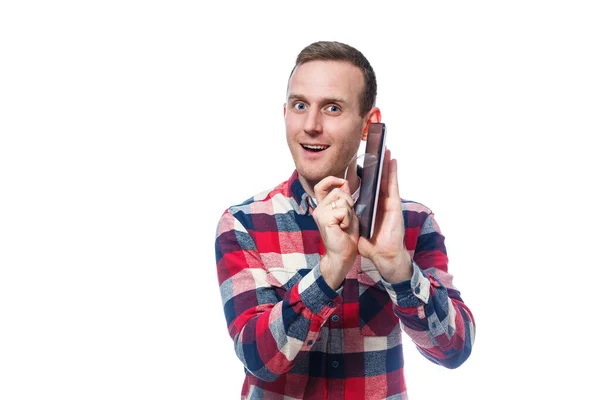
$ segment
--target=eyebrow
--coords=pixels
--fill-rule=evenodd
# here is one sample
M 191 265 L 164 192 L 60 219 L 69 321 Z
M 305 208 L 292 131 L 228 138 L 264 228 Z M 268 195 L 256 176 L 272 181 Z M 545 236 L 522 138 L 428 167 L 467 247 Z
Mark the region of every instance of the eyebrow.
M 332 97 L 322 98 L 321 102 L 326 104 L 331 103 L 335 103 L 346 104 L 348 103 L 344 100 L 340 98 Z M 288 97 L 288 101 L 295 100 L 301 100 L 305 101 L 307 100 L 305 96 L 297 94 L 291 93 Z

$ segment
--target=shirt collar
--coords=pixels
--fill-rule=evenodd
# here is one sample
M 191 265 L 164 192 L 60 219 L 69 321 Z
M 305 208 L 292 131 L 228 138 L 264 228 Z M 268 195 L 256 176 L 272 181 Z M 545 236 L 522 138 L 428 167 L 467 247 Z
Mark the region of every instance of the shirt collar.
M 291 196 L 290 199 L 292 201 L 292 205 L 297 213 L 304 215 L 308 213 L 310 206 L 308 200 L 310 197 L 303 187 L 301 183 L 298 178 L 298 173 L 296 169 L 288 181 L 288 185 Z

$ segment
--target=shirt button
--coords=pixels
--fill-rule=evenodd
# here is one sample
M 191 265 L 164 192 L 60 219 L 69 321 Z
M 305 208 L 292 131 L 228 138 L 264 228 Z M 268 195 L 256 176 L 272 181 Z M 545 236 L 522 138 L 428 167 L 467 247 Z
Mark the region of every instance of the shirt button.
M 333 315 L 332 317 L 332 321 L 334 322 L 338 322 L 339 320 L 339 316 L 337 315 Z
M 416 286 L 418 287 L 415 287 L 414 292 L 417 294 L 421 293 L 420 292 L 420 287 Z
M 333 368 L 338 368 L 339 366 L 339 362 L 337 361 L 333 361 L 332 364 Z
M 308 345 L 312 345 L 313 344 L 313 340 L 309 340 L 307 343 Z
M 335 303 L 331 301 L 328 303 L 328 305 L 331 309 L 332 308 L 335 306 Z

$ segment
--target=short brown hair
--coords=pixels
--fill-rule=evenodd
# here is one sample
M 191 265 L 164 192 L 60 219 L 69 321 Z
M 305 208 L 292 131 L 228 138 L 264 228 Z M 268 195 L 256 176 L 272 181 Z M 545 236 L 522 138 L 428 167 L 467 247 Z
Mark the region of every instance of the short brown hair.
M 332 41 L 319 41 L 311 44 L 306 47 L 298 54 L 295 65 L 290 75 L 290 77 L 298 66 L 305 63 L 318 60 L 331 61 L 343 61 L 348 62 L 360 69 L 364 78 L 365 87 L 359 99 L 360 103 L 360 115 L 365 116 L 371 108 L 375 106 L 377 91 L 377 84 L 374 71 L 366 57 L 359 51 L 353 47 L 343 43 Z

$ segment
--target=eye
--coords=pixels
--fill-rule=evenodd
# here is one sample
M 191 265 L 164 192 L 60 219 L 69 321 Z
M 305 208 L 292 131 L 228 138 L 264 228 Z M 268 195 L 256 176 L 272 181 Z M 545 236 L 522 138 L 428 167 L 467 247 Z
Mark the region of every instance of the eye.
M 298 102 L 299 103 L 295 103 L 293 107 L 297 110 L 302 111 L 306 109 L 306 105 L 304 103 Z
M 326 110 L 333 113 L 338 113 L 342 110 L 336 105 L 330 105 L 326 107 Z

